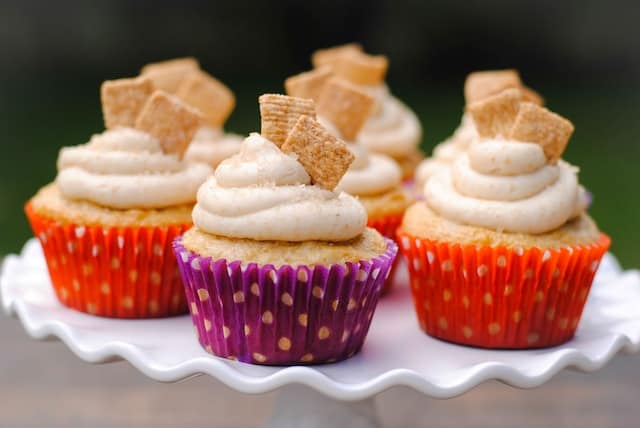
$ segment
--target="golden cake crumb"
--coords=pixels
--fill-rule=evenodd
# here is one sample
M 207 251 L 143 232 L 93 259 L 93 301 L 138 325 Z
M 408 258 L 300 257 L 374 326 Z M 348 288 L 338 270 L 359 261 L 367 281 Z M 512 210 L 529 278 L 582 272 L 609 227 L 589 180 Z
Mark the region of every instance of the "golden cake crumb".
M 315 105 L 313 100 L 287 96 L 276 94 L 264 94 L 259 97 L 259 101 L 261 118 L 261 135 L 279 147 L 284 143 L 289 133 L 296 123 L 301 115 L 305 115 L 315 119 Z
M 101 84 L 101 99 L 104 122 L 106 129 L 111 129 L 119 126 L 128 127 L 133 127 L 137 118 L 145 103 L 153 91 L 151 80 L 143 77 L 127 78 L 106 81 Z
M 155 227 L 190 224 L 192 223 L 191 216 L 193 205 L 183 205 L 161 209 L 131 209 L 121 210 L 108 208 L 83 200 L 72 200 L 63 197 L 55 184 L 52 183 L 41 188 L 29 202 L 36 213 L 47 218 L 66 224 L 72 224 L 108 227 Z
M 357 196 L 357 198 L 361 204 L 365 207 L 369 220 L 377 219 L 392 215 L 398 215 L 403 213 L 414 200 L 401 186 L 399 186 L 386 192 L 377 195 Z
M 329 242 L 317 241 L 297 242 L 275 241 L 258 241 L 247 239 L 228 238 L 209 234 L 194 226 L 184 234 L 182 243 L 186 249 L 202 256 L 218 259 L 225 259 L 230 262 L 235 261 L 241 261 L 245 263 L 257 263 L 261 265 L 272 264 L 277 267 L 284 265 L 309 265 L 328 265 L 372 259 L 386 252 L 386 240 L 374 229 L 368 228 L 360 235 L 352 240 L 341 242 Z
M 600 233 L 595 223 L 587 214 L 583 214 L 559 228 L 543 234 L 535 234 L 500 232 L 485 228 L 454 223 L 436 214 L 422 201 L 411 205 L 406 212 L 401 226 L 404 232 L 418 238 L 444 242 L 454 242 L 462 245 L 501 246 L 526 249 L 534 247 L 547 249 L 594 243 L 599 239 Z
M 323 126 L 309 116 L 304 115 L 300 117 L 281 148 L 284 153 L 293 153 L 306 170 L 314 183 L 328 190 L 333 190 L 345 174 L 354 159 L 354 155 L 349 151 L 345 143 L 339 140 L 328 132 Z
M 136 128 L 146 132 L 159 140 L 161 147 L 165 153 L 172 153 L 181 158 L 195 134 L 204 121 L 200 112 L 186 104 L 178 98 L 163 91 L 155 91 L 147 101 L 136 121 Z

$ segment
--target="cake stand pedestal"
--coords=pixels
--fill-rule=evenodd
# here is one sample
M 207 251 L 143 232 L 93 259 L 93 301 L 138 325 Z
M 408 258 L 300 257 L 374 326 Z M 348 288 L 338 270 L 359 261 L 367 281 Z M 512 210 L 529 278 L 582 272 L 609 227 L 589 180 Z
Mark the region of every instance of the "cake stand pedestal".
M 270 421 L 265 425 L 269 428 L 325 428 L 329 427 L 352 428 L 376 428 L 381 427 L 377 415 L 374 397 L 370 397 L 359 401 L 339 401 L 331 398 L 311 388 L 301 385 L 289 385 L 282 388 L 276 401 Z
M 488 380 L 496 380 L 520 388 L 531 388 L 543 384 L 562 369 L 571 367 L 584 371 L 594 371 L 602 367 L 619 351 L 637 352 L 640 348 L 640 272 L 622 271 L 612 255 L 606 255 L 602 262 L 575 338 L 564 345 L 539 350 L 499 351 L 469 348 L 439 341 L 424 335 L 417 326 L 405 277 L 399 276 L 395 289 L 379 303 L 364 349 L 351 359 L 338 363 L 313 366 L 277 367 L 251 365 L 209 356 L 197 343 L 189 316 L 150 320 L 123 320 L 99 318 L 71 310 L 58 303 L 52 291 L 39 243 L 33 238 L 25 246 L 21 254 L 6 257 L 0 277 L 0 293 L 5 314 L 18 317 L 28 334 L 35 339 L 60 338 L 82 361 L 101 363 L 124 359 L 147 376 L 161 382 L 173 382 L 204 374 L 208 375 L 243 393 L 257 394 L 283 388 L 269 427 L 372 427 L 379 426 L 372 397 L 394 386 L 407 386 L 434 398 L 450 398 L 459 395 Z

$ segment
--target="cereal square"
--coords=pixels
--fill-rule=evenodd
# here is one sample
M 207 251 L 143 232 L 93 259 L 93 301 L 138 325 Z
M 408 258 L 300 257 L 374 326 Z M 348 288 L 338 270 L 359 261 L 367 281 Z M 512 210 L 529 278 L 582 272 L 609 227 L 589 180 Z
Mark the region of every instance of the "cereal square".
M 330 67 L 325 66 L 310 71 L 301 73 L 290 77 L 285 80 L 285 88 L 287 95 L 302 98 L 307 98 L 312 99 L 317 102 L 320 94 L 327 80 L 333 75 Z
M 388 60 L 386 56 L 380 55 L 370 55 L 363 52 L 350 52 L 339 57 L 336 62 L 334 67 L 334 71 L 336 75 L 356 84 L 360 85 L 375 86 L 380 84 L 384 81 L 388 67 Z
M 295 125 L 301 115 L 309 116 L 315 119 L 315 105 L 313 100 L 287 96 L 278 94 L 264 94 L 259 97 L 259 102 L 261 118 L 261 135 L 275 144 L 279 147 L 284 143 L 290 131 Z
M 343 79 L 334 77 L 326 83 L 318 101 L 317 110 L 319 115 L 328 120 L 341 132 L 343 138 L 349 141 L 353 141 L 371 113 L 373 107 L 374 101 L 371 96 L 355 85 Z
M 326 66 L 333 67 L 340 56 L 351 53 L 358 52 L 362 52 L 362 45 L 355 43 L 346 44 L 317 50 L 312 54 L 312 63 L 315 68 Z
M 281 148 L 283 152 L 295 154 L 298 160 L 306 169 L 314 183 L 328 190 L 332 190 L 336 187 L 354 159 L 354 155 L 350 152 L 345 143 L 339 140 L 332 135 L 313 118 L 304 115 L 300 117 Z
M 183 80 L 191 73 L 199 70 L 199 62 L 194 58 L 189 57 L 185 58 L 180 58 L 148 64 L 142 68 L 141 75 L 147 77 L 152 81 L 154 89 L 163 90 L 171 94 L 176 93 Z
M 496 70 L 472 72 L 466 78 L 464 90 L 466 104 L 469 105 L 510 88 L 520 88 L 522 84 L 518 71 L 513 69 L 508 69 L 504 70 Z
M 522 94 L 520 90 L 516 88 L 512 88 L 503 91 L 498 94 L 490 96 L 481 100 L 468 105 L 467 110 L 472 116 L 477 130 L 480 136 L 490 138 L 500 136 L 506 138 L 511 130 L 511 128 L 517 115 Z
M 522 102 L 515 121 L 509 134 L 509 138 L 519 141 L 537 143 L 542 146 L 546 156 L 552 163 L 556 163 L 561 157 L 574 131 L 574 126 L 570 121 L 548 110 L 533 103 Z
M 139 113 L 152 92 L 152 84 L 150 80 L 146 78 L 139 77 L 135 78 L 128 78 L 106 81 L 101 85 L 101 99 L 104 123 L 106 129 L 111 129 L 119 126 L 128 127 L 133 127 Z
M 190 74 L 183 80 L 178 89 L 176 95 L 186 103 L 200 110 L 207 124 L 213 127 L 221 127 L 225 122 L 235 106 L 235 98 L 231 90 L 218 80 L 203 71 L 198 71 Z
M 165 153 L 172 153 L 181 158 L 186 150 L 196 132 L 203 122 L 203 118 L 200 112 L 186 104 L 178 98 L 163 91 L 155 91 L 147 101 L 136 121 L 136 128 L 146 132 L 158 139 Z

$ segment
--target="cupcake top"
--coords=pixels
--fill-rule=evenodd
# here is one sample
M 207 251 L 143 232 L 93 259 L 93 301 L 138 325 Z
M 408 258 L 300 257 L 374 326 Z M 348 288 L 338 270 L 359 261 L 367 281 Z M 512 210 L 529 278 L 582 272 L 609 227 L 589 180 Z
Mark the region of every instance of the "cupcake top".
M 242 139 L 239 135 L 225 133 L 223 129 L 224 124 L 235 106 L 235 97 L 232 91 L 221 82 L 201 69 L 197 61 L 193 58 L 180 58 L 146 65 L 140 74 L 151 79 L 155 88 L 164 90 L 174 94 L 187 104 L 196 109 L 203 115 L 204 123 L 195 135 L 185 154 L 185 159 L 194 162 L 203 162 L 215 167 L 223 160 L 239 151 Z
M 470 115 L 464 114 L 460 124 L 451 137 L 436 146 L 431 157 L 422 161 L 418 167 L 415 174 L 416 184 L 420 189 L 429 177 L 438 173 L 449 167 L 456 158 L 467 150 L 471 142 L 477 137 L 477 132 L 473 120 Z
M 192 219 L 198 229 L 213 235 L 231 238 L 295 242 L 308 241 L 321 241 L 336 242 L 350 240 L 362 234 L 366 227 L 367 215 L 362 205 L 352 196 L 333 190 L 354 159 L 345 144 L 334 137 L 315 121 L 314 103 L 310 100 L 269 94 L 260 97 L 262 124 L 261 134 L 254 133 L 244 140 L 239 153 L 222 162 L 213 175 L 199 189 Z
M 347 80 L 358 86 L 372 97 L 374 101 L 371 114 L 360 132 L 359 139 L 366 147 L 372 151 L 396 158 L 402 158 L 410 156 L 416 152 L 420 143 L 422 131 L 421 126 L 415 114 L 400 101 L 391 94 L 384 81 L 388 65 L 388 59 L 380 54 L 375 56 L 366 54 L 358 44 L 348 44 L 327 49 L 317 50 L 311 58 L 315 69 L 327 69 L 337 76 Z
M 342 78 L 335 77 L 325 68 L 310 71 L 291 77 L 284 83 L 289 94 L 313 99 L 317 102 L 318 121 L 334 136 L 346 142 L 348 148 L 354 156 L 354 160 L 338 185 L 338 189 L 357 196 L 373 196 L 382 194 L 398 187 L 401 183 L 402 174 L 397 164 L 389 157 L 377 154 L 371 154 L 367 148 L 359 141 L 360 130 L 369 117 L 375 102 L 373 98 L 359 87 Z
M 389 157 L 382 155 L 369 153 L 366 148 L 358 144 L 349 144 L 348 147 L 354 156 L 354 161 L 351 166 L 338 185 L 338 189 L 353 195 L 360 196 L 376 196 L 390 191 L 397 188 L 401 185 L 402 177 L 401 171 L 397 164 Z
M 112 209 L 147 209 L 162 208 L 195 202 L 197 188 L 211 172 L 211 168 L 203 164 L 190 164 L 182 159 L 182 155 L 202 121 L 201 115 L 175 97 L 159 90 L 153 91 L 151 83 L 147 78 L 135 78 L 104 82 L 101 92 L 106 131 L 92 137 L 88 143 L 61 149 L 58 159 L 58 174 L 55 181 L 60 192 L 65 198 L 88 201 Z
M 509 89 L 500 93 L 472 103 L 466 108 L 474 120 L 479 136 L 466 153 L 458 157 L 451 167 L 431 177 L 424 186 L 424 194 L 427 205 L 440 216 L 456 223 L 486 228 L 498 231 L 537 234 L 553 231 L 584 212 L 587 202 L 584 189 L 579 185 L 577 175 L 578 169 L 560 160 L 574 128 L 569 121 L 534 103 L 523 101 L 522 92 L 516 89 Z
M 467 105 L 510 88 L 520 89 L 523 100 L 541 105 L 545 102 L 543 98 L 534 91 L 523 84 L 517 70 L 507 69 L 505 70 L 490 70 L 473 72 L 468 75 L 465 82 L 465 100 Z M 429 177 L 449 167 L 458 156 L 467 151 L 472 141 L 476 140 L 478 136 L 473 119 L 470 114 L 464 113 L 460 124 L 451 137 L 436 146 L 431 157 L 420 164 L 416 172 L 416 184 L 418 188 L 422 187 Z
M 185 154 L 185 160 L 192 162 L 199 162 L 206 163 L 214 168 L 224 160 L 239 152 L 243 139 L 240 135 L 229 133 L 225 133 L 222 128 L 216 128 L 206 125 L 198 130 L 195 135 Z

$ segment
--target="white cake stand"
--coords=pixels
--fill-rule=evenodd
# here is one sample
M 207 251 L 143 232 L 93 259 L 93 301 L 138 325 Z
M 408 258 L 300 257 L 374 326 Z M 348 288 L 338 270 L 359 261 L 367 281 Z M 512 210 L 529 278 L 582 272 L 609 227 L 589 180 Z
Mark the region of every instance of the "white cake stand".
M 203 351 L 197 342 L 188 316 L 154 320 L 119 320 L 98 318 L 67 309 L 58 303 L 51 288 L 39 243 L 33 238 L 25 246 L 20 256 L 7 256 L 0 278 L 0 288 L 4 311 L 19 318 L 30 336 L 41 339 L 53 336 L 59 338 L 79 357 L 87 362 L 100 363 L 124 359 L 149 377 L 162 382 L 173 382 L 206 373 L 240 392 L 255 394 L 283 388 L 270 427 L 307 427 L 334 426 L 367 427 L 378 426 L 372 396 L 394 386 L 405 385 L 435 398 L 449 398 L 462 394 L 482 382 L 494 379 L 519 388 L 538 387 L 567 366 L 586 371 L 593 371 L 603 367 L 618 351 L 637 352 L 640 348 L 640 276 L 639 271 L 622 271 L 613 256 L 607 255 L 601 264 L 576 337 L 567 344 L 554 348 L 524 351 L 495 351 L 469 348 L 446 343 L 427 337 L 418 328 L 407 288 L 401 275 L 394 291 L 379 303 L 367 341 L 361 353 L 342 363 L 302 367 L 276 367 L 256 366 L 213 357 Z

